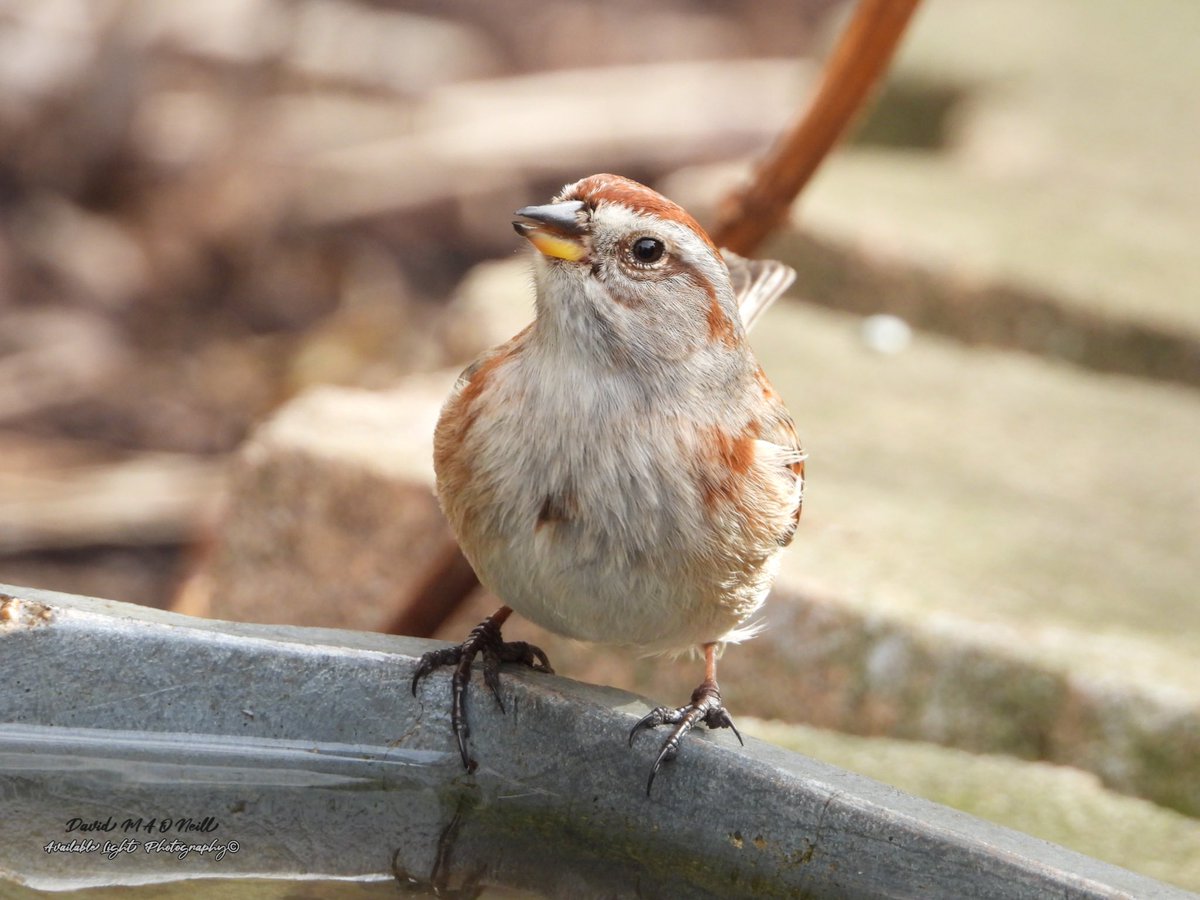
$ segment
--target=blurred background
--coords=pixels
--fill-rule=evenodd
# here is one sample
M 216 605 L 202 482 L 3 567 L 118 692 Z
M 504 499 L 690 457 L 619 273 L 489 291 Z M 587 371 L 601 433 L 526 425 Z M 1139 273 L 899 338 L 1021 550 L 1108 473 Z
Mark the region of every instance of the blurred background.
M 528 259 L 508 225 L 510 213 L 593 171 L 619 172 L 660 188 L 704 221 L 805 103 L 852 4 L 841 0 L 741 3 L 314 0 L 0 0 L 0 581 L 88 594 L 229 619 L 386 630 L 452 546 L 430 492 L 429 433 L 456 371 L 532 316 Z M 800 278 L 751 337 L 757 354 L 788 403 L 810 454 L 805 514 L 758 641 L 725 654 L 722 684 L 729 708 L 761 736 L 1158 877 L 1200 890 L 1200 454 L 1200 107 L 1199 7 L 1190 0 L 925 0 L 875 101 L 761 253 L 792 263 Z M 644 660 L 566 642 L 521 623 L 511 633 L 544 645 L 560 673 L 682 702 L 699 676 L 687 661 Z M 456 641 L 497 603 L 477 591 L 436 633 Z

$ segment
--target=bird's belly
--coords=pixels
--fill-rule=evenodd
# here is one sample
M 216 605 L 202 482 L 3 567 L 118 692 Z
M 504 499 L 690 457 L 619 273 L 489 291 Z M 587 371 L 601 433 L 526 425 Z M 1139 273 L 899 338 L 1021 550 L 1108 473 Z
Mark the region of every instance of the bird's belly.
M 545 417 L 545 409 L 569 407 L 565 397 L 551 403 L 529 390 L 492 418 L 478 420 L 464 449 L 468 482 L 450 498 L 438 491 L 461 543 L 484 585 L 520 614 L 551 631 L 580 640 L 635 646 L 650 652 L 679 649 L 726 638 L 752 615 L 764 598 L 774 568 L 765 552 L 745 546 L 742 533 L 707 509 L 696 475 L 687 464 L 698 429 L 681 425 L 698 417 L 677 414 L 648 441 L 644 417 L 629 415 L 617 388 L 606 394 L 580 389 L 573 401 L 580 411 L 575 427 Z M 546 391 L 565 380 L 535 380 L 531 383 Z
M 510 607 L 541 627 L 578 640 L 634 646 L 649 650 L 681 649 L 719 638 L 739 623 L 739 617 L 726 607 L 709 586 L 703 586 L 682 567 L 657 558 L 625 559 L 618 554 L 602 559 L 572 550 L 572 541 L 545 534 L 533 534 L 526 540 L 511 540 L 505 556 L 479 561 L 494 589 Z
M 683 553 L 674 556 L 664 548 L 632 556 L 607 541 L 573 535 L 569 525 L 556 523 L 510 538 L 491 552 L 483 551 L 475 561 L 481 577 L 502 600 L 526 618 L 556 633 L 580 640 L 637 647 L 649 652 L 677 650 L 724 638 L 749 617 L 762 601 L 761 592 L 750 598 L 723 585 L 715 585 L 701 576 Z

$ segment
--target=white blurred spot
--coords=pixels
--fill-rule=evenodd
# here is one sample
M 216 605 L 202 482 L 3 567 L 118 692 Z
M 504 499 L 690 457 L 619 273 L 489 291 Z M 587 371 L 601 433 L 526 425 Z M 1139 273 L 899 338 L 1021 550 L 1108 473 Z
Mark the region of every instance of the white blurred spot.
M 888 314 L 875 314 L 864 319 L 861 326 L 861 340 L 870 349 L 881 354 L 897 354 L 908 348 L 912 340 L 912 330 L 906 321 L 896 316 Z

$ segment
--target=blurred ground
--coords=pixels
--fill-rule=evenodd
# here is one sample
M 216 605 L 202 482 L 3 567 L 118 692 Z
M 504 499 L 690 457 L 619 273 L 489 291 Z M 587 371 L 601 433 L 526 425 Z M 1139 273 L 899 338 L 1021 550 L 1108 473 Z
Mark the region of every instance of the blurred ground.
M 633 3 L 388 4 L 329 0 L 214 1 L 194 8 L 161 0 L 0 0 L 0 579 L 167 606 L 201 559 L 205 577 L 188 582 L 189 603 L 223 577 L 303 621 L 319 620 L 331 590 L 312 571 L 350 573 L 337 587 L 344 624 L 378 628 L 401 587 L 384 562 L 424 548 L 427 488 L 379 489 L 379 471 L 337 478 L 305 461 L 221 519 L 228 460 L 260 421 L 316 384 L 389 387 L 405 375 L 457 366 L 522 315 L 520 297 L 489 323 L 446 302 L 479 291 L 477 263 L 514 254 L 508 213 L 591 171 L 615 170 L 653 183 L 704 216 L 804 99 L 839 5 L 831 2 L 745 4 L 738 12 L 661 2 L 651 14 Z M 800 200 L 791 227 L 768 248 L 800 269 L 795 297 L 771 312 L 752 342 L 793 411 L 811 455 L 805 517 L 784 580 L 844 610 L 843 629 L 929 636 L 938 649 L 924 670 L 882 638 L 802 696 L 777 689 L 812 657 L 843 651 L 773 643 L 729 651 L 724 685 L 731 705 L 764 715 L 959 744 L 930 694 L 962 682 L 969 665 L 995 666 L 980 708 L 1013 710 L 998 751 L 1051 759 L 1077 723 L 1064 719 L 1082 682 L 1118 698 L 1096 730 L 1125 743 L 1090 765 L 1110 782 L 1194 814 L 1198 803 L 1200 499 L 1200 283 L 1193 246 L 1200 229 L 1200 165 L 1195 98 L 1200 7 L 1188 0 L 1131 5 L 1113 0 L 927 0 L 876 109 Z M 686 665 L 616 659 L 567 647 L 559 670 L 672 697 L 696 681 Z M 869 350 L 859 316 L 893 312 L 921 329 L 893 355 Z M 386 445 L 398 459 L 412 436 L 383 437 L 373 411 L 336 452 L 354 457 Z M 353 422 L 354 409 L 324 420 L 310 397 L 284 409 L 283 421 Z M 1194 840 L 1194 821 L 1169 820 L 1171 847 Z M 244 455 L 233 466 L 243 488 L 247 471 L 280 472 Z M 231 534 L 249 551 L 242 569 L 226 555 Z M 1147 852 L 1147 871 L 1171 878 L 1170 862 Z M 445 637 L 492 602 L 478 597 Z M 278 421 L 251 445 L 258 452 L 279 436 Z M 933 756 L 929 770 L 953 769 L 954 756 Z M 823 691 L 845 709 L 811 708 Z M 296 542 L 289 550 L 265 546 L 278 533 Z M 1128 847 L 1107 857 L 1136 868 Z M 396 519 L 379 547 L 369 539 Z
M 378 386 L 458 358 L 439 329 L 438 307 L 473 262 L 512 251 L 507 215 L 598 164 L 650 180 L 683 163 L 726 158 L 763 145 L 798 105 L 808 84 L 806 57 L 833 1 L 758 3 L 739 11 L 694 13 L 684 2 L 563 4 L 384 3 L 349 0 L 232 0 L 195 6 L 158 0 L 0 0 L 0 527 L 0 562 L 8 578 L 164 605 L 178 587 L 198 522 L 209 516 L 212 469 L 269 410 L 312 384 L 335 382 Z M 155 483 L 126 483 L 116 524 L 105 513 L 116 494 L 100 489 L 132 465 Z

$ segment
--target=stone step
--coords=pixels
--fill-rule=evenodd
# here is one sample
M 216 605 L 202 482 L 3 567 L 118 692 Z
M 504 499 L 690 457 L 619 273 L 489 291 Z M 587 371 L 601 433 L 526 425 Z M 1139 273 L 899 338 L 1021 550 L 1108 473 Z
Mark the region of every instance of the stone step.
M 777 660 L 811 721 L 858 732 L 894 734 L 1075 764 L 1098 773 L 1110 784 L 1195 815 L 1200 813 L 1200 684 L 1200 609 L 1195 602 L 1200 486 L 1194 476 L 1193 450 L 1200 442 L 1200 399 L 1192 391 L 1135 380 L 1099 377 L 1029 357 L 975 349 L 918 334 L 908 353 L 872 356 L 861 347 L 856 320 L 786 304 L 774 310 L 753 343 L 808 440 L 810 485 L 801 532 L 785 560 L 781 584 L 812 600 L 806 607 L 780 607 L 771 638 Z M 755 668 L 764 665 L 761 653 L 751 652 Z
M 783 233 L 767 250 L 801 270 L 795 294 L 843 310 L 897 313 L 917 325 L 972 341 L 1011 346 L 1105 370 L 1200 385 L 1200 289 L 1193 245 L 1200 226 L 1200 133 L 1193 87 L 1198 75 L 1194 39 L 1200 28 L 1200 4 L 1164 1 L 1149 7 L 1109 2 L 1045 4 L 1032 0 L 930 0 L 913 20 L 861 142 L 843 146 L 826 161 L 793 212 L 803 235 Z M 701 218 L 746 173 L 748 163 L 687 171 L 656 185 Z

